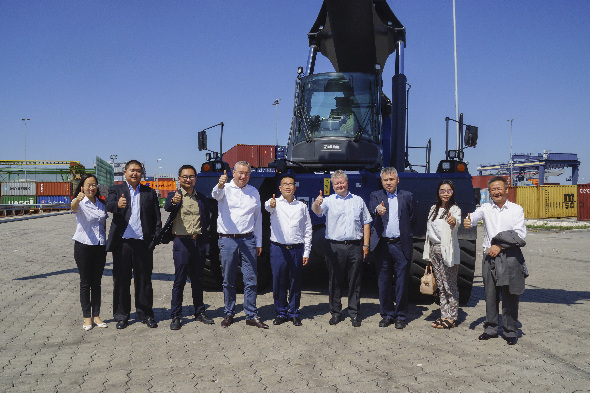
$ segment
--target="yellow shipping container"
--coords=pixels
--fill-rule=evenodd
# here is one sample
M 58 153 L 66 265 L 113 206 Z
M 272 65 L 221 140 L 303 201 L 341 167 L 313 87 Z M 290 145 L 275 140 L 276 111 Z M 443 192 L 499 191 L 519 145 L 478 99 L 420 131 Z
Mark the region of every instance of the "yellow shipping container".
M 525 186 L 517 187 L 516 200 L 517 204 L 521 205 L 524 211 L 525 218 L 530 219 L 554 218 L 577 217 L 577 186 L 573 185 L 545 185 L 543 186 Z
M 548 185 L 546 186 L 539 186 L 540 218 L 554 218 L 577 217 L 577 185 Z
M 522 207 L 524 211 L 525 218 L 530 219 L 536 219 L 540 218 L 539 213 L 539 191 L 537 186 L 520 186 L 516 188 L 516 203 Z

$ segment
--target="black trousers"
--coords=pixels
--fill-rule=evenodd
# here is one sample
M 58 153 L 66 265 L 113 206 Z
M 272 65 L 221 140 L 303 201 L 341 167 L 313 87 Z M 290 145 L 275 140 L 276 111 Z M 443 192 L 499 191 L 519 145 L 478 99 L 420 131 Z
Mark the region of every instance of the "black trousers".
M 130 288 L 132 275 L 133 273 L 135 292 L 135 304 L 137 316 L 140 321 L 154 316 L 153 309 L 153 292 L 151 278 L 153 267 L 153 254 L 149 249 L 145 241 L 133 239 L 123 239 L 119 245 L 113 251 L 113 278 L 114 282 L 113 303 L 113 311 L 115 320 L 119 321 L 128 320 L 131 312 L 131 299 Z
M 205 260 L 205 245 L 200 239 L 180 238 L 175 238 L 173 242 L 173 257 L 175 269 L 175 277 L 172 291 L 171 310 L 171 314 L 172 318 L 182 316 L 183 293 L 188 276 L 191 282 L 192 296 L 195 311 L 195 315 L 199 315 L 206 310 L 203 301 L 203 293 L 202 278 Z
M 326 254 L 325 258 L 329 273 L 329 295 L 330 311 L 332 315 L 341 315 L 342 307 L 341 300 L 342 294 L 345 290 L 348 283 L 348 310 L 350 318 L 359 318 L 362 271 L 363 252 L 361 244 L 339 244 L 328 240 Z
M 383 318 L 406 320 L 408 312 L 408 291 L 409 269 L 410 264 L 403 253 L 400 241 L 394 244 L 390 244 L 382 238 L 375 249 L 376 270 L 378 275 L 378 282 L 380 306 L 380 313 Z
M 95 317 L 100 315 L 101 296 L 101 281 L 106 261 L 106 250 L 104 245 L 85 245 L 75 240 L 74 249 L 74 257 L 80 276 L 80 301 L 84 318 L 88 318 Z

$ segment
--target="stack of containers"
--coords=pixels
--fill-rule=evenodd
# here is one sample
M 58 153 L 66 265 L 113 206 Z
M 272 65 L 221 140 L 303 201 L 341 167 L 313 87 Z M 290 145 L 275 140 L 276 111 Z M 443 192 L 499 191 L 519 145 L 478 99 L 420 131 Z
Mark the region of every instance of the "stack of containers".
M 1 186 L 1 204 L 7 204 L 12 205 L 17 204 L 32 205 L 36 203 L 35 197 L 36 191 L 35 182 L 4 182 Z
M 36 185 L 37 204 L 64 204 L 63 209 L 69 208 L 72 194 L 72 182 L 38 182 Z

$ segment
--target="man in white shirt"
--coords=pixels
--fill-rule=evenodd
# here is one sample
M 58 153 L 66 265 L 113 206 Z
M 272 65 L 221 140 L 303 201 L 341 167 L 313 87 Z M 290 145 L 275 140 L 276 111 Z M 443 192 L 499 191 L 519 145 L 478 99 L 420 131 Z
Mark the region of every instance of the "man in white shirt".
M 289 320 L 296 326 L 302 326 L 299 310 L 301 294 L 301 268 L 308 263 L 311 247 L 312 231 L 310 215 L 306 204 L 293 198 L 296 189 L 294 177 L 287 175 L 281 178 L 279 189 L 281 196 L 276 200 L 275 195 L 265 203 L 265 209 L 270 213 L 271 231 L 270 261 L 273 274 L 273 296 L 275 309 L 277 316 L 272 324 L 279 325 Z
M 509 345 L 516 344 L 518 336 L 518 315 L 519 295 L 524 292 L 524 279 L 528 274 L 524 262 L 524 258 L 520 249 L 525 244 L 526 230 L 524 219 L 524 213 L 522 207 L 507 200 L 508 186 L 506 179 L 502 177 L 493 177 L 488 184 L 489 192 L 492 202 L 484 204 L 468 215 L 463 224 L 468 229 L 483 219 L 485 232 L 483 241 L 484 255 L 482 263 L 482 272 L 486 304 L 486 320 L 484 324 L 484 333 L 479 336 L 479 340 L 486 340 L 498 337 L 499 305 L 500 293 L 502 298 L 502 319 L 504 336 Z
M 245 161 L 240 161 L 235 164 L 233 171 L 233 179 L 227 184 L 228 177 L 225 171 L 212 191 L 212 196 L 218 203 L 217 229 L 219 236 L 218 242 L 220 251 L 223 273 L 223 287 L 225 307 L 225 317 L 221 323 L 221 327 L 229 327 L 233 322 L 236 297 L 235 279 L 239 260 L 241 260 L 244 285 L 244 310 L 246 314 L 246 325 L 269 329 L 258 316 L 258 311 L 256 307 L 257 285 L 257 258 L 262 252 L 262 225 L 261 204 L 258 189 L 248 184 L 251 169 L 249 163 Z

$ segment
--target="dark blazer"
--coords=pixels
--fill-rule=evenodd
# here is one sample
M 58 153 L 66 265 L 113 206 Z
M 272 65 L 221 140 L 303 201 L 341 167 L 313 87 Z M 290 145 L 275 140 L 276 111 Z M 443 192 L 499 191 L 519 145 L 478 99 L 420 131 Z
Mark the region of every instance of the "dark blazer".
M 156 245 L 164 243 L 164 244 L 169 243 L 172 238 L 172 229 L 174 220 L 181 208 L 182 204 L 182 199 L 179 204 L 175 205 L 172 204 L 172 199 L 176 193 L 176 191 L 168 194 L 168 196 L 164 206 L 165 211 L 170 212 L 170 214 L 161 232 L 154 240 L 150 246 L 153 249 Z M 207 197 L 203 194 L 195 190 L 197 202 L 199 209 L 202 238 L 201 236 L 202 242 L 209 242 L 209 233 L 208 231 L 209 227 L 210 213 L 208 208 Z
M 106 210 L 114 214 L 113 216 L 106 247 L 107 252 L 111 252 L 121 242 L 124 232 L 128 225 L 131 213 L 131 198 L 127 182 L 109 188 L 106 204 Z M 161 217 L 158 199 L 156 192 L 150 187 L 140 184 L 140 218 L 142 227 L 143 237 L 147 248 L 154 238 L 161 230 Z M 118 208 L 118 201 L 121 195 L 124 195 L 127 201 L 127 206 L 122 209 Z
M 408 261 L 412 262 L 413 256 L 413 237 L 414 213 L 414 203 L 412 193 L 397 189 L 398 207 L 398 214 L 400 222 L 400 241 L 403 252 Z M 377 207 L 382 201 L 389 212 L 389 203 L 386 191 L 382 189 L 370 193 L 369 211 L 373 218 L 371 226 L 370 249 L 372 252 L 376 247 L 384 233 L 387 225 L 389 217 L 388 213 L 380 215 L 375 212 Z

